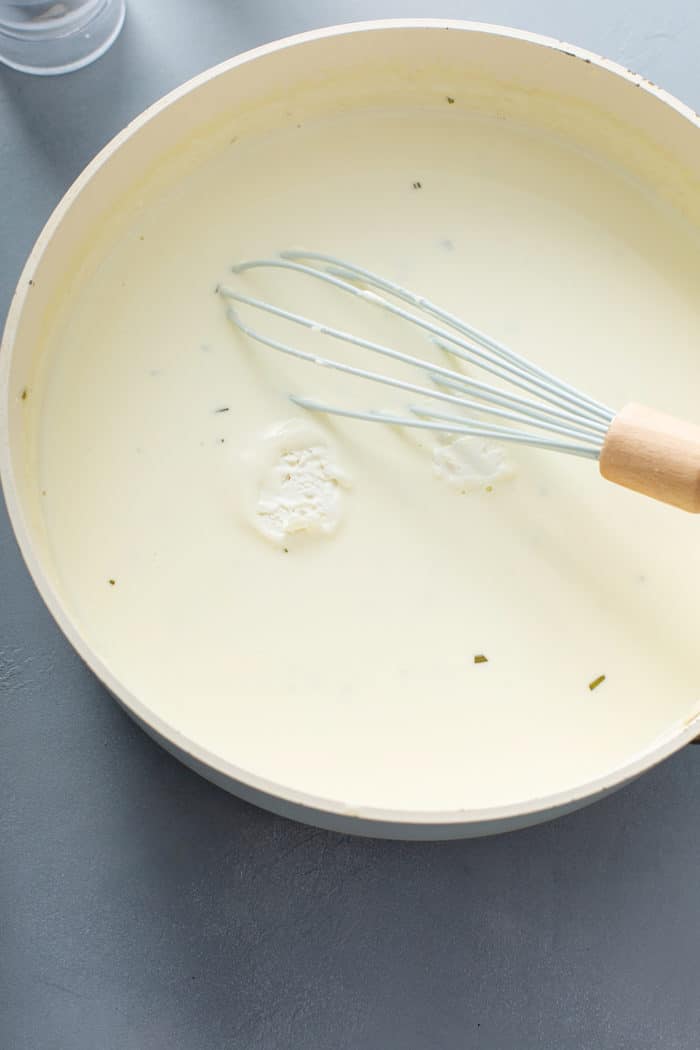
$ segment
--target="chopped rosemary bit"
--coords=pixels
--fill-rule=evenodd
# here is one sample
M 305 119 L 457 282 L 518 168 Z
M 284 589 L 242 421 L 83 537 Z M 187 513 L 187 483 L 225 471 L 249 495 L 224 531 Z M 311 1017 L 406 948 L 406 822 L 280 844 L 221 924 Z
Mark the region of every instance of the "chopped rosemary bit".
M 478 654 L 474 656 L 474 664 L 480 664 L 488 662 L 488 658 L 482 654 Z
M 589 683 L 589 690 L 592 691 L 604 682 L 607 676 L 603 674 L 599 676 Z
M 226 406 L 215 409 L 215 414 L 225 413 L 229 411 L 231 411 L 230 410 L 229 406 Z
M 411 184 L 414 189 L 418 189 L 422 188 L 422 183 L 419 181 L 415 181 Z

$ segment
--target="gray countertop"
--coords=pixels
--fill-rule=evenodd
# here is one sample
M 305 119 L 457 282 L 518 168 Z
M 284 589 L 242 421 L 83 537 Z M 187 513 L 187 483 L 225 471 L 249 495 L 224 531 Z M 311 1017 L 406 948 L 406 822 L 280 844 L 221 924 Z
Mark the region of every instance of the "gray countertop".
M 687 749 L 617 795 L 557 822 L 497 838 L 440 844 L 410 844 L 353 839 L 290 823 L 232 798 L 175 762 L 128 720 L 63 639 L 32 586 L 0 507 L 0 1050 L 510 1050 L 695 1050 L 700 1044 L 700 748 Z M 689 0 L 444 0 L 440 1 L 130 0 L 126 29 L 111 51 L 94 66 L 63 78 L 32 78 L 0 67 L 0 317 L 4 315 L 21 265 L 51 209 L 86 162 L 128 120 L 177 83 L 243 49 L 311 27 L 372 17 L 432 15 L 510 24 L 576 42 L 643 73 L 700 110 L 700 8 Z

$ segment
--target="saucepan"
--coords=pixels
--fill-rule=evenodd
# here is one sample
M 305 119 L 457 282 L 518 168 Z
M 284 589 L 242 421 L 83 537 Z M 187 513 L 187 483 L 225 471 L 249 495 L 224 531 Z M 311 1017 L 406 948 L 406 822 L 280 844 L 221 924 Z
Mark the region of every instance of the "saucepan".
M 314 304 L 308 286 L 267 286 L 265 275 L 230 273 L 240 256 L 297 247 L 355 255 L 426 291 L 592 393 L 618 404 L 644 398 L 685 418 L 697 414 L 700 246 L 700 117 L 644 77 L 572 45 L 504 27 L 423 18 L 331 27 L 265 45 L 204 72 L 147 109 L 99 153 L 58 204 L 30 254 L 13 298 L 0 351 L 0 472 L 16 539 L 36 586 L 65 636 L 131 718 L 178 759 L 228 791 L 279 814 L 343 832 L 399 838 L 467 837 L 502 832 L 559 816 L 609 794 L 692 741 L 700 730 L 700 542 L 691 517 L 605 486 L 586 463 L 563 464 L 555 453 L 517 452 L 502 481 L 469 490 L 455 445 L 346 421 L 311 419 L 284 399 L 317 381 L 233 332 L 217 287 L 221 281 Z M 308 538 L 281 526 L 259 473 L 290 463 L 287 481 L 309 445 L 342 520 Z M 250 525 L 266 513 L 267 535 Z M 322 293 L 317 308 L 336 309 Z

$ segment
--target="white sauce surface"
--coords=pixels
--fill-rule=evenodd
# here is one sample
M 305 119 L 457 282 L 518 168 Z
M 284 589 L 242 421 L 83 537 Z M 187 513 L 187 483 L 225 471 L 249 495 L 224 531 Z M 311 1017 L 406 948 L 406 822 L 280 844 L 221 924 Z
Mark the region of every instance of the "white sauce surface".
M 402 397 L 252 345 L 229 324 L 215 285 L 238 282 L 285 305 L 424 354 L 436 354 L 419 333 L 299 277 L 258 272 L 237 279 L 227 271 L 233 262 L 295 245 L 343 255 L 419 290 L 588 392 L 618 408 L 631 398 L 697 419 L 700 389 L 700 250 L 690 231 L 610 167 L 504 122 L 466 118 L 457 104 L 414 113 L 347 114 L 336 120 L 235 143 L 176 190 L 150 202 L 79 291 L 68 324 L 57 334 L 41 400 L 40 486 L 60 585 L 81 630 L 123 683 L 185 736 L 259 777 L 349 805 L 441 811 L 519 802 L 573 787 L 612 770 L 700 707 L 700 523 L 691 517 L 604 483 L 593 463 L 515 447 L 507 453 L 513 476 L 487 493 L 434 476 L 434 436 L 316 415 L 312 421 L 286 400 L 290 391 L 356 407 L 403 408 Z M 293 493 L 278 472 L 256 489 L 247 455 L 259 437 L 290 418 L 315 428 L 317 452 L 292 469 Z M 299 498 L 298 472 L 311 470 L 313 517 L 322 534 L 285 544 L 284 536 L 298 527 L 280 501 Z M 319 334 L 283 329 L 313 350 L 334 350 Z M 270 543 L 254 524 L 255 509 L 269 516 Z M 344 359 L 376 367 L 361 351 L 341 350 Z M 270 334 L 282 324 L 247 315 Z M 592 693 L 587 684 L 603 673 L 607 680 Z

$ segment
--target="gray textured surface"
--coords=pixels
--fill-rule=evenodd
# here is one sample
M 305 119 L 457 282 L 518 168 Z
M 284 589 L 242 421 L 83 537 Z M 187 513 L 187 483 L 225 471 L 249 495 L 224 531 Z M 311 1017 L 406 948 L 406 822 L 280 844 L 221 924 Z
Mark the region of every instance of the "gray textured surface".
M 424 845 L 354 840 L 294 825 L 231 798 L 174 762 L 129 722 L 68 647 L 35 594 L 0 510 L 0 1050 L 460 1050 L 473 1047 L 488 1050 L 695 1050 L 700 1044 L 700 832 L 700 749 L 689 749 L 614 797 L 553 824 L 490 840 Z M 0 68 L 0 316 L 4 313 L 20 267 L 49 211 L 87 160 L 134 114 L 183 79 L 244 48 L 309 27 L 368 17 L 427 14 L 508 23 L 571 40 L 622 61 L 700 108 L 700 11 L 690 0 L 588 0 L 301 2 L 278 0 L 131 0 L 127 27 L 113 50 L 97 65 L 61 80 L 32 79 Z

